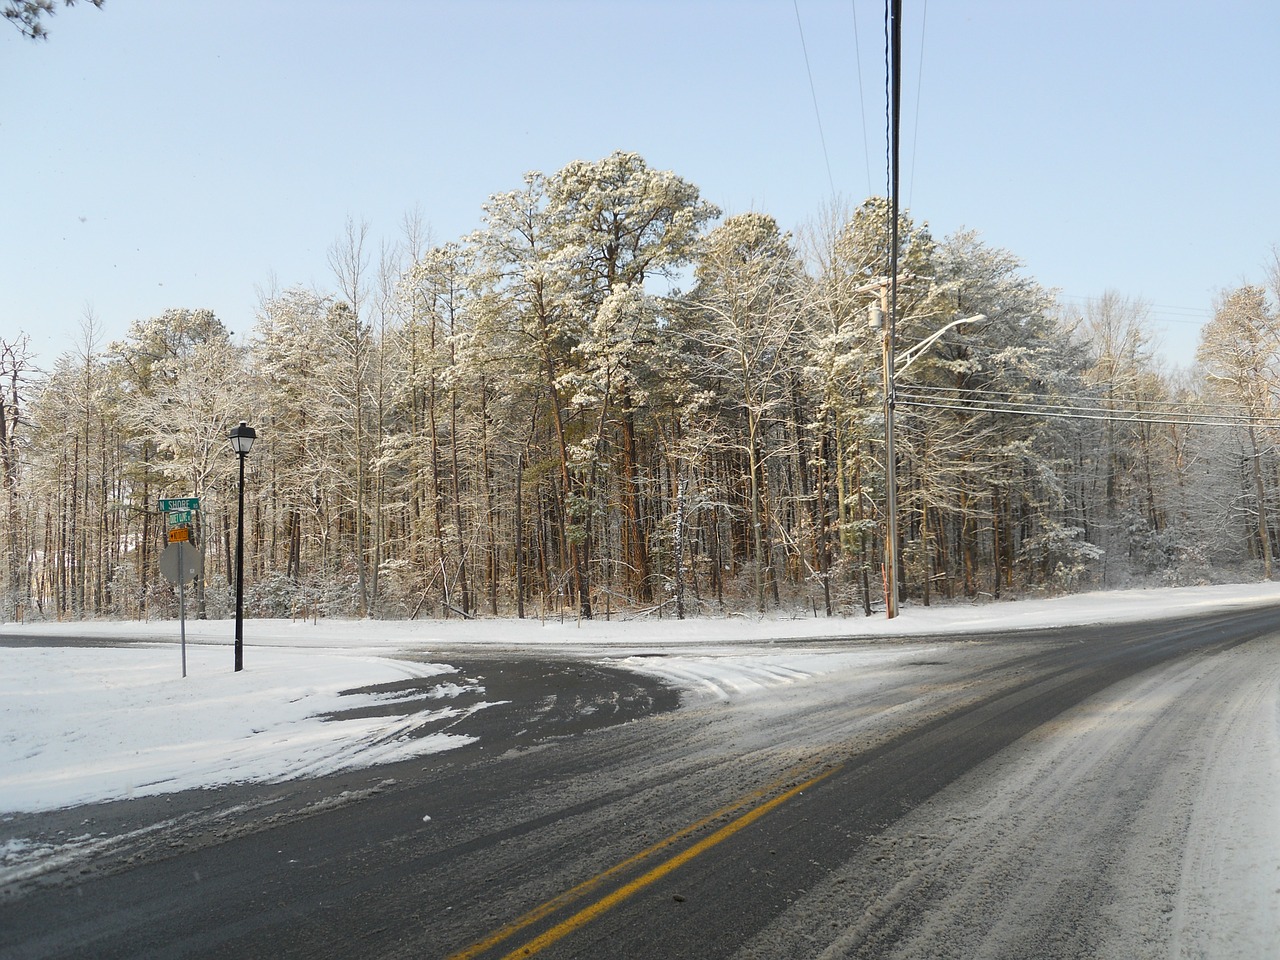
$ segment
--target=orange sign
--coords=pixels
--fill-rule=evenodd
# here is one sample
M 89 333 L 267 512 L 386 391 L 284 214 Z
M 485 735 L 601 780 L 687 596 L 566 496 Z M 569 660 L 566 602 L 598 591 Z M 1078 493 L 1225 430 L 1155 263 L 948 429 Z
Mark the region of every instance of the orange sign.
M 188 528 L 181 527 L 168 530 L 168 543 L 188 542 L 190 538 L 190 532 Z

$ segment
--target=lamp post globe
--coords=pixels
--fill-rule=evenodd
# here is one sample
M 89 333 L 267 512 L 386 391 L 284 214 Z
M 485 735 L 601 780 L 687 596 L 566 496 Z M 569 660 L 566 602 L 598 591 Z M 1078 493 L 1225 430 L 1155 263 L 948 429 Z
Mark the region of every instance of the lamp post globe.
M 243 670 L 243 563 L 244 541 L 244 481 L 245 461 L 256 438 L 256 431 L 243 420 L 229 432 L 230 443 L 239 460 L 238 511 L 236 561 L 236 599 L 235 620 L 234 671 Z
M 241 456 L 246 456 L 250 451 L 256 436 L 256 431 L 244 421 L 240 421 L 238 425 L 229 431 L 229 438 L 233 451 Z

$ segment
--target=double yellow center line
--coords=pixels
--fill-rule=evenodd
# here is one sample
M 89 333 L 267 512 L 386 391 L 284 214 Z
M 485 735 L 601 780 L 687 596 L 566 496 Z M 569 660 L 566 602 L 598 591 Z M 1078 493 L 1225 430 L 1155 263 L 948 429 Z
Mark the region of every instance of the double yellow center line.
M 484 954 L 552 914 L 586 898 L 613 878 L 678 844 L 725 817 L 734 818 L 712 834 L 653 867 L 646 872 L 592 903 L 505 955 L 503 960 L 529 957 L 548 947 L 720 843 L 781 805 L 837 772 L 842 764 L 833 765 L 815 775 L 813 770 L 827 761 L 819 760 L 795 767 L 773 782 L 740 798 L 535 908 L 481 940 L 450 956 L 446 960 L 471 960 Z M 782 789 L 800 777 L 806 778 L 800 784 Z

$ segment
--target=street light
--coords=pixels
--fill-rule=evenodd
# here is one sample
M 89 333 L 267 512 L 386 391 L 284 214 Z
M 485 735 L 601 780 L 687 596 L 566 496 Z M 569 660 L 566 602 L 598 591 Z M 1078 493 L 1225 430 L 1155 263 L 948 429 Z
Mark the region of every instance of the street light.
M 256 431 L 243 420 L 229 432 L 229 438 L 233 451 L 238 455 L 239 464 L 238 525 L 236 559 L 236 594 L 234 668 L 237 672 L 243 670 L 243 567 L 244 527 L 244 481 L 245 461 L 256 437 Z
M 885 460 L 887 529 L 885 538 L 886 592 L 886 619 L 896 618 L 898 611 L 898 561 L 900 546 L 898 515 L 895 428 L 896 391 L 895 376 L 904 371 L 924 354 L 926 350 L 944 334 L 955 327 L 963 324 L 984 322 L 987 318 L 984 314 L 953 320 L 913 347 L 895 356 L 894 324 L 884 322 L 886 306 L 873 304 L 869 309 L 869 326 L 874 330 L 883 332 L 882 344 L 885 433 Z M 885 296 L 886 288 L 882 286 L 882 300 Z

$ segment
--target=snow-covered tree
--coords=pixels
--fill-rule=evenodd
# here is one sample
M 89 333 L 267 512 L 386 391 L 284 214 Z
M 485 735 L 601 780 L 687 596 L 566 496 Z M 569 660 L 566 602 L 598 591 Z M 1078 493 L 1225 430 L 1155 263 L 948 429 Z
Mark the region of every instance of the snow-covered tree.
M 739 458 L 745 475 L 745 507 L 757 610 L 764 610 L 769 596 L 775 604 L 780 600 L 773 545 L 777 537 L 778 502 L 769 480 L 771 460 L 789 455 L 788 424 L 792 415 L 789 371 L 796 360 L 795 336 L 803 305 L 802 270 L 789 236 L 781 231 L 773 218 L 760 213 L 734 216 L 708 234 L 695 271 L 697 283 L 689 297 L 685 320 L 681 327 L 685 357 L 696 383 L 718 400 L 710 413 L 716 420 L 719 447 Z
M 33 365 L 29 337 L 22 335 L 11 340 L 0 338 L 0 486 L 3 490 L 4 506 L 2 536 L 8 547 L 0 560 L 4 565 L 3 577 L 0 581 L 0 615 L 16 620 L 21 610 L 29 604 L 30 582 L 25 573 L 26 559 L 31 553 L 29 526 L 24 521 L 21 447 L 27 425 L 26 407 Z
M 1218 303 L 1213 319 L 1203 329 L 1197 355 L 1205 370 L 1211 394 L 1238 408 L 1244 418 L 1243 434 L 1246 442 L 1244 457 L 1252 485 L 1249 511 L 1254 519 L 1255 545 L 1266 580 L 1273 577 L 1273 524 L 1275 492 L 1275 431 L 1264 424 L 1273 422 L 1280 390 L 1280 320 L 1263 287 L 1247 285 L 1226 293 Z

